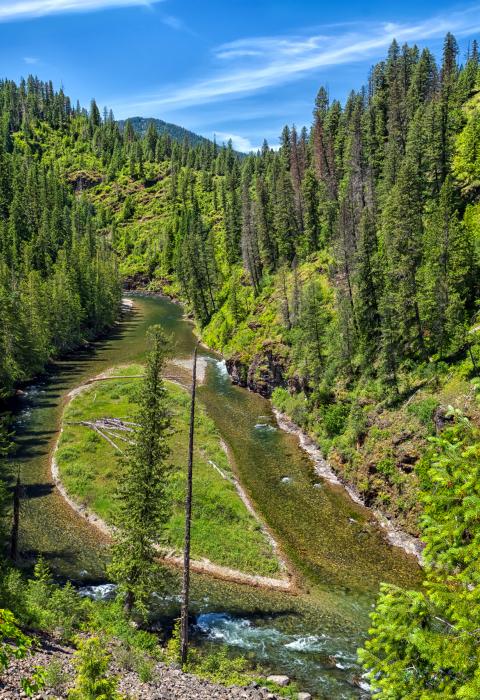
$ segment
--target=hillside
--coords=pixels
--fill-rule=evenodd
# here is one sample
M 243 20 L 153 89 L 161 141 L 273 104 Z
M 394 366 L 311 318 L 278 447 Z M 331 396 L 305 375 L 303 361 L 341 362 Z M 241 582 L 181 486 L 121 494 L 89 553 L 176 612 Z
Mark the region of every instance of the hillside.
M 148 130 L 149 125 L 152 123 L 159 135 L 168 135 L 173 139 L 179 142 L 187 141 L 192 146 L 196 146 L 207 143 L 210 140 L 182 127 L 162 120 L 157 118 L 133 117 L 128 118 L 136 134 L 141 137 L 145 136 Z M 126 120 L 117 120 L 121 133 L 124 129 Z

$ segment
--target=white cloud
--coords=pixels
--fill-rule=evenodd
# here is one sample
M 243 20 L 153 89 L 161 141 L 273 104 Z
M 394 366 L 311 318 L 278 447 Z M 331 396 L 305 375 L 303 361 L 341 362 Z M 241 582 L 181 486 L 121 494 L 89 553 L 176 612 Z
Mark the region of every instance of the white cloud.
M 0 0 L 0 22 L 11 21 L 53 14 L 58 14 L 72 12 L 85 12 L 116 7 L 135 6 L 150 6 L 163 0 Z
M 34 65 L 38 63 L 39 61 L 40 60 L 36 57 L 33 57 L 27 56 L 23 58 L 24 63 L 28 65 Z
M 248 153 L 252 151 L 256 151 L 261 147 L 252 145 L 249 139 L 240 135 L 233 134 L 225 132 L 216 132 L 215 135 L 217 143 L 227 143 L 230 139 L 232 142 L 233 148 L 238 151 L 245 153 Z
M 395 38 L 401 43 L 405 41 L 419 41 L 443 37 L 447 31 L 452 31 L 458 36 L 474 34 L 480 30 L 480 18 L 479 5 L 460 12 L 451 13 L 447 16 L 435 16 L 414 24 L 404 24 L 388 22 L 377 24 L 363 24 L 355 29 L 349 25 L 337 27 L 330 33 L 316 33 L 310 36 L 281 36 L 244 38 L 217 47 L 214 52 L 216 63 L 213 74 L 196 82 L 179 87 L 165 88 L 161 93 L 138 98 L 129 105 L 124 102 L 117 107 L 122 111 L 157 109 L 179 109 L 223 100 L 239 98 L 274 86 L 288 83 L 326 67 L 371 59 L 383 52 Z
M 162 22 L 173 29 L 177 30 L 181 30 L 184 28 L 184 24 L 182 20 L 179 18 L 174 16 L 168 15 L 163 17 L 162 18 Z

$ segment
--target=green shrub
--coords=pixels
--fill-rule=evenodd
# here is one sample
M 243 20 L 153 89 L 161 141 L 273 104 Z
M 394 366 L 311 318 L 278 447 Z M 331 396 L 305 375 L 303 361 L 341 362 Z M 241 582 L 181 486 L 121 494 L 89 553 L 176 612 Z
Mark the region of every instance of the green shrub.
M 283 413 L 287 414 L 296 424 L 303 428 L 307 426 L 309 415 L 308 407 L 304 393 L 296 394 L 291 394 L 285 389 L 277 386 L 272 393 L 272 402 L 275 408 Z
M 57 660 L 52 660 L 44 669 L 44 687 L 60 692 L 64 691 L 70 682 L 71 680 L 71 676 L 63 667 L 61 662 Z
M 222 646 L 218 650 L 212 651 L 205 655 L 195 654 L 192 661 L 189 664 L 189 669 L 198 676 L 221 684 L 227 686 L 240 685 L 238 686 L 246 685 L 252 681 L 253 677 L 246 659 L 242 657 L 238 657 L 232 658 L 227 655 L 227 646 Z
M 407 410 L 409 414 L 416 416 L 420 423 L 426 427 L 432 428 L 432 421 L 433 415 L 438 405 L 438 401 L 433 397 L 426 397 L 428 398 L 409 404 Z
M 80 641 L 73 661 L 76 672 L 75 684 L 68 694 L 68 700 L 119 700 L 123 697 L 117 692 L 118 680 L 107 674 L 110 657 L 105 651 L 103 642 L 97 636 Z
M 126 648 L 140 651 L 156 658 L 160 653 L 157 637 L 153 634 L 143 630 L 139 630 L 132 626 L 130 620 L 126 617 L 121 599 L 118 597 L 115 601 L 107 602 L 97 602 L 91 606 L 88 622 L 88 629 L 98 635 L 108 638 L 115 638 L 121 641 Z
M 33 579 L 29 580 L 25 587 L 25 614 L 29 623 L 36 628 L 59 634 L 63 639 L 70 639 L 87 619 L 92 605 L 91 601 L 80 597 L 69 582 L 63 587 L 54 584 L 51 579 L 51 574 L 48 566 L 41 557 L 35 566 Z
M 324 427 L 329 437 L 333 437 L 341 434 L 344 430 L 347 418 L 350 411 L 350 407 L 349 405 L 338 403 L 340 404 L 331 404 L 322 408 L 321 413 Z
M 0 672 L 8 667 L 9 663 L 12 658 L 24 658 L 30 650 L 32 642 L 18 627 L 16 619 L 12 612 L 8 610 L 0 609 Z
M 381 474 L 388 477 L 393 475 L 396 470 L 395 463 L 393 459 L 389 457 L 385 457 L 378 462 L 376 466 L 376 471 Z
M 290 397 L 289 392 L 285 389 L 281 387 L 277 387 L 273 390 L 271 398 L 273 406 L 285 414 L 287 404 Z

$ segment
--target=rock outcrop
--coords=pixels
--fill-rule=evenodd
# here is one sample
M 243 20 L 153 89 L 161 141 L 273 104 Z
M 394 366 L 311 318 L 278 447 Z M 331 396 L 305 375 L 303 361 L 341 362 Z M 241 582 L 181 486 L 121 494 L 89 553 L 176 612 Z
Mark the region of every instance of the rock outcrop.
M 275 387 L 287 387 L 287 361 L 281 346 L 275 346 L 271 344 L 265 344 L 261 351 L 255 354 L 248 365 L 237 353 L 226 360 L 226 366 L 234 384 L 247 388 L 269 399 Z

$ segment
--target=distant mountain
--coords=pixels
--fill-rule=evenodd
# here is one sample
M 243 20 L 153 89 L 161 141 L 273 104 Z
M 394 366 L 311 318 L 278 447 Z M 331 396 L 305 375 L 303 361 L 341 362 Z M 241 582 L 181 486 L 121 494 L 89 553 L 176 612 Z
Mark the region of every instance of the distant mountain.
M 133 117 L 129 119 L 135 132 L 142 136 L 146 133 L 150 122 L 154 123 L 159 134 L 168 134 L 176 141 L 183 142 L 186 137 L 189 143 L 194 146 L 209 143 L 208 139 L 177 125 L 155 118 Z M 120 130 L 123 130 L 126 120 L 118 120 Z

